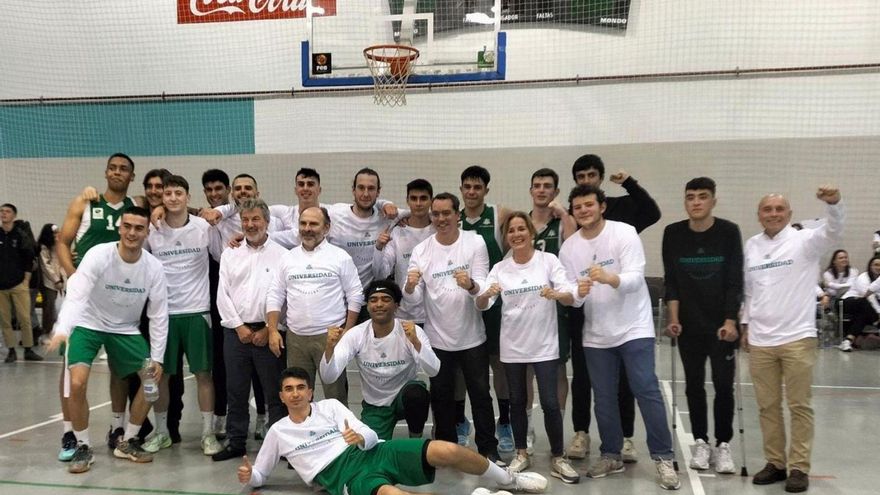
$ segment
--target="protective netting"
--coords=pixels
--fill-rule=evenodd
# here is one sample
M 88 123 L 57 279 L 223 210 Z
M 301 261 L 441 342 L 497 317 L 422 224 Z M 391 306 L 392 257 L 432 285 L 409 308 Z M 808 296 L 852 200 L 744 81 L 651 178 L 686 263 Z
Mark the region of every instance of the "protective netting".
M 431 180 L 437 190 L 457 190 L 459 172 L 469 164 L 484 164 L 493 174 L 489 200 L 527 210 L 529 176 L 542 165 L 558 170 L 563 197 L 572 185 L 570 167 L 575 158 L 589 152 L 601 155 L 610 171 L 625 167 L 659 202 L 665 218 L 643 234 L 651 273 L 659 273 L 659 243 L 663 224 L 682 218 L 681 193 L 686 180 L 704 174 L 719 182 L 719 215 L 741 223 L 745 235 L 756 232 L 755 205 L 760 195 L 773 190 L 791 195 L 796 220 L 819 216 L 822 210 L 811 194 L 818 183 L 833 180 L 842 186 L 848 206 L 847 248 L 860 269 L 869 255 L 871 234 L 880 227 L 873 185 L 880 156 L 880 9 L 874 1 L 785 0 L 773 2 L 683 0 L 679 1 L 500 1 L 500 30 L 506 33 L 505 79 L 478 84 L 427 84 L 407 91 L 408 106 L 391 110 L 374 105 L 370 86 L 317 88 L 303 86 L 301 42 L 318 32 L 322 43 L 348 45 L 349 53 L 334 52 L 334 59 L 359 58 L 370 40 L 355 34 L 377 15 L 396 14 L 399 2 L 357 0 L 311 1 L 320 14 L 307 23 L 303 1 L 278 0 L 143 2 L 39 2 L 7 0 L 0 26 L 0 196 L 34 224 L 61 221 L 69 199 L 86 184 L 102 186 L 105 158 L 118 150 L 134 155 L 138 174 L 159 166 L 184 174 L 194 185 L 193 203 L 203 204 L 197 185 L 202 170 L 214 166 L 255 175 L 268 201 L 293 203 L 292 182 L 296 168 L 309 165 L 321 171 L 325 202 L 349 199 L 351 174 L 364 165 L 382 173 L 383 196 L 402 203 L 405 183 L 418 176 Z M 496 16 L 495 1 L 449 2 L 419 2 L 415 13 L 435 12 L 435 47 L 486 31 L 462 30 L 469 13 Z M 444 73 L 444 65 L 415 65 L 416 73 Z M 609 195 L 623 195 L 622 188 L 605 180 Z M 470 48 L 466 54 L 477 65 L 478 51 Z

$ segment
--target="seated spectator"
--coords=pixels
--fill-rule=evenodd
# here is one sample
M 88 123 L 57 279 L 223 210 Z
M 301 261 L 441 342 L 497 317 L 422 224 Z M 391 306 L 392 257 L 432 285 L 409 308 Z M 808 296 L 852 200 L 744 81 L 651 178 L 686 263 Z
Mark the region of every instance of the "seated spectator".
M 843 296 L 843 314 L 849 317 L 849 321 L 845 329 L 846 337 L 840 344 L 839 349 L 845 352 L 851 352 L 855 341 L 863 332 L 864 326 L 877 321 L 880 308 L 876 294 L 868 294 L 868 287 L 880 276 L 880 255 L 876 255 L 869 261 L 866 271 L 857 277 L 852 286 Z
M 838 297 L 848 291 L 859 273 L 857 269 L 851 267 L 849 263 L 849 259 L 847 251 L 842 249 L 836 249 L 833 254 L 826 270 L 823 274 L 823 285 L 825 293 L 832 298 Z

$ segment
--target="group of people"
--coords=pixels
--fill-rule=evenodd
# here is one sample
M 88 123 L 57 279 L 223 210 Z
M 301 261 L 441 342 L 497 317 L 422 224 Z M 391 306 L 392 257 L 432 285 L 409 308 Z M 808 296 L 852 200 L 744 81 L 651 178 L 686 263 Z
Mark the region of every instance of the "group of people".
M 836 313 L 835 317 L 843 319 L 839 323 L 842 329 L 843 338 L 838 347 L 842 352 L 851 352 L 854 348 L 873 349 L 880 347 L 880 337 L 873 333 L 865 333 L 865 327 L 877 323 L 880 316 L 880 303 L 877 298 L 877 294 L 880 290 L 880 254 L 875 254 L 869 259 L 865 271 L 860 273 L 858 269 L 851 266 L 848 252 L 843 249 L 838 249 L 833 252 L 828 267 L 822 275 L 822 281 L 818 291 L 820 303 L 827 312 Z
M 661 213 L 652 197 L 623 170 L 609 176 L 629 194 L 608 198 L 600 187 L 606 171 L 599 156 L 583 155 L 571 167 L 575 184 L 565 205 L 558 201 L 560 177 L 551 169 L 539 169 L 530 177 L 531 212 L 486 203 L 491 175 L 484 167 L 470 166 L 461 173 L 460 195 L 435 192 L 427 180 L 417 179 L 407 184 L 405 209 L 379 199 L 381 184 L 377 171 L 361 168 L 352 181 L 353 203 L 321 204 L 319 172 L 305 167 L 295 174 L 296 205 L 267 205 L 259 196 L 256 179 L 244 173 L 230 180 L 218 169 L 205 172 L 202 185 L 211 208 L 191 210 L 188 181 L 161 169 L 148 172 L 143 197 L 127 197 L 135 166 L 131 158 L 117 153 L 108 160 L 105 193 L 88 190 L 73 200 L 59 238 L 58 255 L 70 281 L 50 347 L 65 345 L 65 371 L 60 387 L 65 423 L 62 458 L 70 461 L 70 472 L 85 472 L 94 461 L 89 438 L 85 391 L 91 363 L 103 344 L 112 373 L 114 455 L 142 463 L 174 442 L 169 432 L 169 407 L 183 392 L 168 376 L 181 377 L 183 354 L 197 380 L 203 451 L 217 461 L 245 456 L 249 420 L 248 399 L 252 385 L 269 414 L 269 429 L 254 465 L 245 458 L 238 470 L 240 480 L 259 487 L 282 455 L 307 483 L 318 483 L 332 493 L 408 493 L 393 486 L 428 484 L 438 466 L 483 476 L 503 489 L 543 491 L 548 480 L 526 470 L 532 465 L 531 423 L 532 383 L 535 378 L 550 449 L 550 475 L 570 484 L 581 478 L 568 459 L 588 456 L 591 393 L 601 446 L 586 476 L 600 478 L 624 471 L 624 463 L 638 460 L 633 438 L 636 400 L 645 423 L 648 448 L 662 489 L 679 489 L 672 439 L 655 369 L 655 334 L 651 300 L 644 277 L 645 255 L 638 233 L 658 221 Z M 669 320 L 665 332 L 679 341 L 695 445 L 691 467 L 732 474 L 733 380 L 736 344 L 751 351 L 750 364 L 759 406 L 767 464 L 752 480 L 759 485 L 787 479 L 786 491 L 804 491 L 808 485 L 812 429 L 809 391 L 815 354 L 814 289 L 819 257 L 840 238 L 843 217 L 839 191 L 827 185 L 816 193 L 828 206 L 828 222 L 814 230 L 795 231 L 787 198 L 774 194 L 761 198 L 757 216 L 764 230 L 744 245 L 736 224 L 713 216 L 716 183 L 702 176 L 685 184 L 686 220 L 669 225 L 664 233 L 663 252 Z M 348 409 L 347 366 L 356 361 L 364 393 L 360 421 Z M 715 447 L 709 444 L 704 368 L 709 359 L 715 386 Z M 565 366 L 571 358 L 572 435 L 566 448 L 562 418 L 569 390 Z M 144 438 L 148 404 L 143 391 L 158 382 L 154 433 Z M 781 403 L 783 381 L 792 418 L 792 440 L 788 455 Z M 470 424 L 464 416 L 464 396 L 470 399 L 477 453 L 465 448 Z M 405 420 L 409 438 L 392 439 L 397 421 Z M 432 440 L 422 439 L 430 409 L 433 413 Z M 313 402 L 312 390 L 320 379 L 325 400 Z M 499 414 L 497 423 L 490 388 L 491 368 Z M 219 412 L 215 400 L 222 388 L 228 401 Z M 122 428 L 127 394 L 131 402 L 128 424 Z M 218 443 L 219 424 L 229 441 Z M 509 465 L 498 452 L 513 451 Z

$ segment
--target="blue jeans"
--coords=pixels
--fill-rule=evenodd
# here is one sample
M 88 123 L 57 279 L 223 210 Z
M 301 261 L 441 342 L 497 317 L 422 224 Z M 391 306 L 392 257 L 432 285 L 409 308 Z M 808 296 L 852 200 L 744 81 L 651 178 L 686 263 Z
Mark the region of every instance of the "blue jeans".
M 595 415 L 601 441 L 600 451 L 602 456 L 620 459 L 623 442 L 623 434 L 618 403 L 618 395 L 620 364 L 624 366 L 632 392 L 636 398 L 647 432 L 647 442 L 652 460 L 670 459 L 674 457 L 670 430 L 667 423 L 664 403 L 655 372 L 655 338 L 642 338 L 629 341 L 619 346 L 605 349 L 584 347 L 584 352 L 593 390 L 595 406 Z

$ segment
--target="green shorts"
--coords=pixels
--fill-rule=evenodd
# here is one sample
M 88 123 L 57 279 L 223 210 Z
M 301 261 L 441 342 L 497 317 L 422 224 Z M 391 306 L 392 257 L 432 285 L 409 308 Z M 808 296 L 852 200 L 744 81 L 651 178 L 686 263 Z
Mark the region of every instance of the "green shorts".
M 427 390 L 427 386 L 424 382 L 417 380 L 412 380 L 406 383 L 390 405 L 386 406 L 375 406 L 362 401 L 361 421 L 375 431 L 380 439 L 385 440 L 389 440 L 393 437 L 393 433 L 396 423 L 404 418 L 403 389 L 410 385 L 417 385 Z
M 213 358 L 212 349 L 212 334 L 209 322 L 209 313 L 175 315 L 169 316 L 169 329 L 163 366 L 164 374 L 173 375 L 178 373 L 177 366 L 179 354 L 184 353 L 192 373 L 211 371 Z
M 119 377 L 126 377 L 137 372 L 143 367 L 144 359 L 149 357 L 149 348 L 147 342 L 140 334 L 128 335 L 115 334 L 76 326 L 70 336 L 67 347 L 67 364 L 69 368 L 78 365 L 83 365 L 91 366 L 101 347 L 105 347 L 108 358 L 108 364 L 112 372 Z
M 482 316 L 486 332 L 487 340 L 487 348 L 489 356 L 496 356 L 500 354 L 500 333 L 502 314 L 502 307 L 501 300 L 499 297 L 490 309 L 482 312 Z
M 568 313 L 568 307 L 563 306 L 557 302 L 557 323 L 558 331 L 559 353 L 559 363 L 564 365 L 570 359 L 571 345 L 569 332 Z
M 374 495 L 382 485 L 395 485 L 418 486 L 433 483 L 435 476 L 435 469 L 427 463 L 426 454 L 430 439 L 395 439 L 380 443 L 370 450 L 363 451 L 352 445 L 318 474 L 314 480 L 322 486 L 332 495 L 343 495 L 346 488 L 349 495 Z

